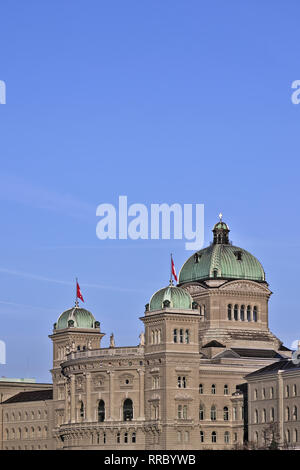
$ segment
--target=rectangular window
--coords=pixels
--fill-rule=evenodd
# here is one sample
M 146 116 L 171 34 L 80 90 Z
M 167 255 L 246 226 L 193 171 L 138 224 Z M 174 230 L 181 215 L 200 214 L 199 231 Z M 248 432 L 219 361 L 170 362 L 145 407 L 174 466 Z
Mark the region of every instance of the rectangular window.
M 184 340 L 183 333 L 184 335 L 183 330 L 183 329 L 180 329 L 180 343 L 183 343 L 183 338 Z
M 185 340 L 186 344 L 189 344 L 189 332 L 188 328 L 185 332 Z
M 177 343 L 177 329 L 174 329 L 173 332 L 173 339 L 174 343 Z

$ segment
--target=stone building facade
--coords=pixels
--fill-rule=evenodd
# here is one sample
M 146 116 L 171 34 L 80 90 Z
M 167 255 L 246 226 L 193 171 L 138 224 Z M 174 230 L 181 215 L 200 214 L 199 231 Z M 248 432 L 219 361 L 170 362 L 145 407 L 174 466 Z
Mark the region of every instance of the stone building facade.
M 248 387 L 249 427 L 249 439 L 256 447 L 261 448 L 270 446 L 274 448 L 286 448 L 300 450 L 300 359 L 295 360 L 282 360 L 246 376 Z
M 221 220 L 213 228 L 213 242 L 189 258 L 181 269 L 177 287 L 172 283 L 154 293 L 140 318 L 144 326 L 138 346 L 116 347 L 112 335 L 109 348 L 101 348 L 102 331 L 99 323 L 89 311 L 76 305 L 60 315 L 50 336 L 53 343 L 53 397 L 49 402 L 51 413 L 52 448 L 68 449 L 230 449 L 242 444 L 248 439 L 246 375 L 291 356 L 291 352 L 268 328 L 268 300 L 271 295 L 261 263 L 247 251 L 230 243 L 228 225 Z M 4 441 L 4 447 L 11 448 L 12 440 Z M 24 444 L 23 440 L 15 439 L 15 446 Z M 5 410 L 9 403 L 5 403 L 1 406 Z

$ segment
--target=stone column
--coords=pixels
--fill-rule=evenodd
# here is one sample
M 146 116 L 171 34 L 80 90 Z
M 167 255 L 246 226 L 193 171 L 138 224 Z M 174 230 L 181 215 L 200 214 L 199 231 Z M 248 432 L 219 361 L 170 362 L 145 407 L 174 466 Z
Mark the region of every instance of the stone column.
M 71 422 L 75 422 L 76 418 L 76 413 L 75 390 L 75 375 L 71 375 L 70 393 L 71 397 L 71 413 L 70 411 L 71 417 Z
M 284 394 L 283 379 L 282 375 L 283 371 L 279 369 L 278 374 L 278 422 L 279 426 L 280 442 L 281 446 L 284 442 L 284 422 L 285 418 L 284 413 L 284 408 L 283 404 Z
M 91 393 L 91 373 L 86 373 L 86 421 L 92 421 L 91 410 L 92 412 Z
M 107 372 L 109 375 L 109 414 L 108 418 L 109 420 L 113 420 L 114 418 L 114 414 L 113 410 L 114 404 L 114 372 L 112 371 L 107 371 Z
M 143 370 L 139 369 L 138 368 L 139 378 L 139 414 L 138 419 L 140 420 L 144 420 L 145 416 L 144 415 L 144 374 L 145 374 Z
M 69 413 L 69 409 L 68 392 L 68 382 L 66 378 L 65 383 L 65 418 L 64 422 L 67 423 L 68 423 L 70 419 Z

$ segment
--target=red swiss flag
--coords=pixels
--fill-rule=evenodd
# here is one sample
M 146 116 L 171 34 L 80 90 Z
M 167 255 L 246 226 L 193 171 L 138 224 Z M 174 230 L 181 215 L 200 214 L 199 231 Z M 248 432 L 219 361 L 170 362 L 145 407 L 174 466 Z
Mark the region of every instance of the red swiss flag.
M 79 298 L 83 303 L 84 301 L 83 296 L 82 296 L 79 284 L 78 283 L 77 281 L 77 298 Z
M 176 281 L 177 283 L 178 281 L 177 276 L 174 263 L 173 258 L 171 255 L 171 262 L 172 274 L 173 276 Z

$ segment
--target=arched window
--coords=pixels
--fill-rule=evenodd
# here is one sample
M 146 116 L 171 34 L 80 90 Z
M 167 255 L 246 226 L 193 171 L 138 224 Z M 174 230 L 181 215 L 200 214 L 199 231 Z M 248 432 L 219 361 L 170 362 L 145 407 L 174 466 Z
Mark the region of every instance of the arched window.
M 289 421 L 290 419 L 290 411 L 289 407 L 286 407 L 285 417 L 286 421 Z
M 199 384 L 199 394 L 203 394 L 203 384 Z
M 287 385 L 286 388 L 286 397 L 289 397 L 290 396 L 289 389 L 289 385 Z
M 127 399 L 124 401 L 123 408 L 123 420 L 125 421 L 129 421 L 133 419 L 133 403 L 131 399 Z
M 227 406 L 223 408 L 224 421 L 228 421 L 229 419 L 229 413 L 228 408 Z
M 256 388 L 254 391 L 254 400 L 257 400 L 258 396 L 258 393 Z
M 100 422 L 104 422 L 105 418 L 105 403 L 102 399 L 99 401 L 98 408 L 98 421 Z
M 134 431 L 132 434 L 132 443 L 136 443 L 136 434 Z
M 245 320 L 245 305 L 241 305 L 240 312 L 240 320 L 243 321 Z
M 270 421 L 273 422 L 274 422 L 275 418 L 275 411 L 273 407 L 272 407 L 270 411 Z
M 297 406 L 294 406 L 293 409 L 293 420 L 297 420 L 297 413 L 298 415 L 297 410 Z
M 199 420 L 202 420 L 200 421 L 204 420 L 204 405 L 202 404 L 200 404 L 199 409 Z
M 255 409 L 254 416 L 254 423 L 258 423 L 258 411 L 259 410 Z
M 224 434 L 224 443 L 228 444 L 230 441 L 230 435 L 228 431 L 227 430 Z
M 211 420 L 214 421 L 216 420 L 216 409 L 215 405 L 212 405 L 211 410 Z
M 286 440 L 289 444 L 290 440 L 290 432 L 287 428 L 286 433 Z
M 200 442 L 203 443 L 204 441 L 204 432 L 202 431 L 200 431 Z
M 217 435 L 215 431 L 213 431 L 211 435 L 211 437 L 212 443 L 216 443 L 217 441 Z
M 258 444 L 258 440 L 259 438 L 257 430 L 254 435 L 254 439 L 256 444 Z
M 39 425 L 37 431 L 37 436 L 40 437 L 41 437 L 41 428 Z
M 270 389 L 270 398 L 273 399 L 274 397 L 274 389 L 272 386 Z
M 238 319 L 238 306 L 236 303 L 234 306 L 234 320 L 237 321 Z
M 216 392 L 216 388 L 215 384 L 212 384 L 211 389 L 211 394 L 214 394 L 215 396 Z
M 247 321 L 250 322 L 251 320 L 251 307 L 249 304 L 247 307 Z
M 124 443 L 128 443 L 128 434 L 129 433 L 125 432 L 124 437 Z
M 226 383 L 224 386 L 224 395 L 228 395 L 229 389 L 228 391 L 228 386 Z
M 297 429 L 294 429 L 294 442 L 297 442 L 298 440 L 298 433 Z
M 293 386 L 293 396 L 297 396 L 297 386 L 295 383 Z
M 266 409 L 263 409 L 262 412 L 262 422 L 265 423 L 266 421 Z
M 106 433 L 103 433 L 103 444 L 106 444 Z
M 18 430 L 18 439 L 21 440 L 22 434 L 20 427 Z
M 232 320 L 232 306 L 230 303 L 228 306 L 228 320 Z
M 120 443 L 120 432 L 118 432 L 117 435 L 117 443 Z
M 253 321 L 256 322 L 257 322 L 258 315 L 257 312 L 257 308 L 255 305 L 253 308 Z

